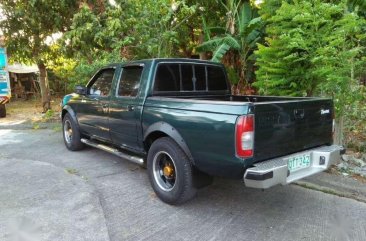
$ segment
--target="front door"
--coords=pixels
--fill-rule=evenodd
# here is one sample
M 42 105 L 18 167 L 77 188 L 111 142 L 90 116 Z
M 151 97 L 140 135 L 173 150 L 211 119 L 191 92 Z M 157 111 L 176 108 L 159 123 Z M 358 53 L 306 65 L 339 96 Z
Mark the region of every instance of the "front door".
M 110 132 L 113 143 L 123 148 L 126 148 L 132 150 L 140 151 L 142 147 L 138 143 L 137 139 L 139 128 L 138 124 L 140 119 L 142 107 L 142 101 L 138 96 L 140 81 L 143 70 L 143 65 L 131 65 L 123 67 L 117 87 L 115 95 L 111 97 L 109 122 L 110 126 Z
M 109 104 L 111 93 L 111 87 L 115 71 L 115 68 L 106 68 L 99 71 L 92 79 L 87 86 L 87 95 L 82 97 L 81 102 L 78 107 L 78 119 L 81 129 L 89 135 L 94 138 L 100 139 L 104 141 L 110 141 L 110 136 L 109 132 L 108 119 Z

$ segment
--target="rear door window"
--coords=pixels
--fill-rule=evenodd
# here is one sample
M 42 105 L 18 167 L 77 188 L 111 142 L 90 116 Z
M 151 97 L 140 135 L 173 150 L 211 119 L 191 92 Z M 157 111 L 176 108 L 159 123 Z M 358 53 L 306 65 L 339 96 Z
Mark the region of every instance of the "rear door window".
M 126 96 L 133 97 L 137 95 L 139 89 L 141 77 L 142 76 L 143 66 L 127 66 L 122 68 L 122 72 L 119 83 L 118 91 L 117 95 L 120 96 Z

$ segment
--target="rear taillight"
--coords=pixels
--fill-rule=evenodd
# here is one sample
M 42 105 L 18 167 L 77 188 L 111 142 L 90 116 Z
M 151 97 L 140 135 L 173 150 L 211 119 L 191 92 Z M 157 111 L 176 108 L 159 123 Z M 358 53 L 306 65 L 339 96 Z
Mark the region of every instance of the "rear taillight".
M 249 115 L 241 116 L 237 119 L 236 126 L 236 154 L 238 157 L 247 158 L 252 157 L 254 152 L 253 150 L 254 146 L 254 115 L 250 114 Z

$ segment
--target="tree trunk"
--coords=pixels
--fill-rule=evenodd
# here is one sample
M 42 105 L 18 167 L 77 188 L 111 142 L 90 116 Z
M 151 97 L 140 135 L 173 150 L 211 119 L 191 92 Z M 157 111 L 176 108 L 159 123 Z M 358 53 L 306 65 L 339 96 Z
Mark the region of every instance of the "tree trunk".
M 43 62 L 39 62 L 38 65 L 38 66 L 40 73 L 40 84 L 41 94 L 42 100 L 43 112 L 47 112 L 47 110 L 51 109 L 50 98 L 50 94 L 48 81 L 46 67 Z
M 343 145 L 344 139 L 344 120 L 343 116 L 341 116 L 337 119 L 336 120 L 335 127 L 334 140 L 334 144 L 341 145 Z

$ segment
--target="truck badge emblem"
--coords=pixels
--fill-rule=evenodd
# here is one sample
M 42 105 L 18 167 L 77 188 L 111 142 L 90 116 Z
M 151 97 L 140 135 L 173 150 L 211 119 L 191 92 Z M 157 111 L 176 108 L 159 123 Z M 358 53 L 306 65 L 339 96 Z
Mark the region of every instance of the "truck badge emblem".
M 330 112 L 330 110 L 328 109 L 321 109 L 321 115 L 329 114 Z

